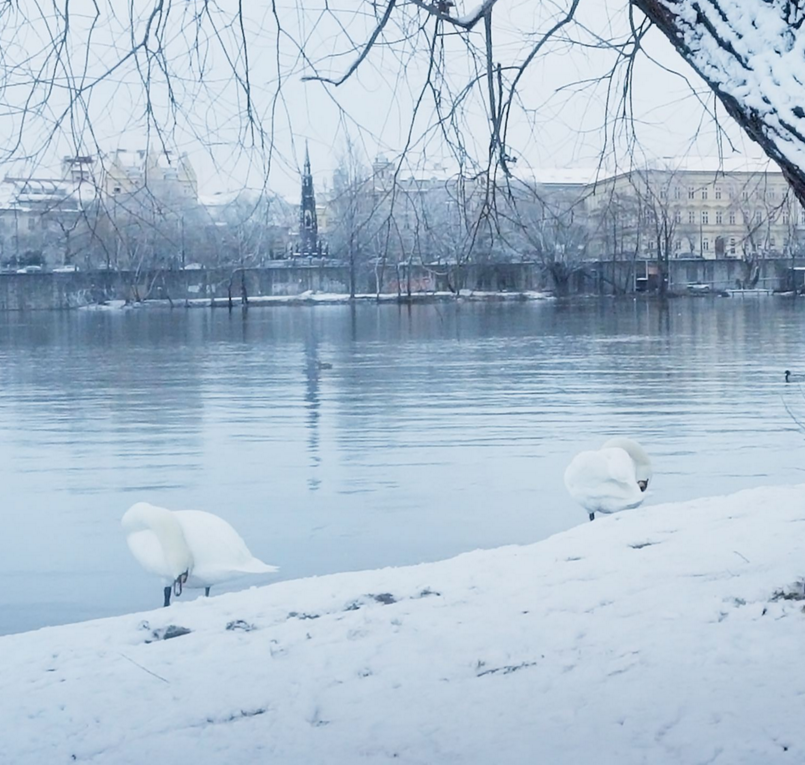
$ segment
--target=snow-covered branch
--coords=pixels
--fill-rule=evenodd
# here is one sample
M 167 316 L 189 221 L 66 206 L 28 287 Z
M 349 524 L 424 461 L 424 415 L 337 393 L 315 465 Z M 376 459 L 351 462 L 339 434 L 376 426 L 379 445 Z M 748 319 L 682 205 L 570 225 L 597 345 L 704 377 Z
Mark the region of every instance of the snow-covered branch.
M 458 16 L 450 15 L 450 9 L 456 4 L 450 0 L 437 0 L 433 2 L 426 2 L 426 0 L 407 0 L 412 4 L 426 11 L 432 15 L 444 21 L 466 30 L 472 29 L 480 20 L 488 15 L 498 0 L 485 0 L 469 12 Z
M 790 0 L 633 0 L 634 5 L 641 9 L 667 37 L 678 51 L 712 88 L 729 113 L 781 168 L 801 202 L 805 203 L 805 79 L 802 67 L 805 38 L 801 33 L 803 10 Z

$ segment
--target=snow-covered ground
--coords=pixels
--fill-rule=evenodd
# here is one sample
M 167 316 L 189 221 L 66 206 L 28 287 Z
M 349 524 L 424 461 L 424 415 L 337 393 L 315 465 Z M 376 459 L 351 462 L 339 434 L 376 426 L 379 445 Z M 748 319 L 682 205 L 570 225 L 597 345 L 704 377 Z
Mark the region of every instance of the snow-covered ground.
M 301 305 L 324 304 L 347 304 L 351 302 L 374 302 L 389 303 L 398 302 L 401 298 L 396 294 L 357 294 L 353 300 L 347 294 L 308 291 L 291 295 L 257 296 L 249 297 L 249 305 Z M 524 301 L 549 299 L 553 297 L 551 293 L 533 291 L 517 292 L 504 292 L 461 290 L 457 299 L 472 301 Z M 210 307 L 210 298 L 194 298 L 186 301 L 180 299 L 174 300 L 172 304 L 166 299 L 150 299 L 142 303 L 131 304 L 121 300 L 115 300 L 100 304 L 89 304 L 81 308 L 87 310 L 115 310 L 140 306 Z M 436 302 L 457 300 L 456 294 L 449 292 L 414 293 L 411 297 L 412 302 Z M 214 298 L 214 305 L 219 307 L 228 305 L 228 298 Z M 240 297 L 236 296 L 232 301 L 235 306 L 241 306 Z
M 588 523 L 580 509 L 578 527 L 534 545 L 474 552 L 440 563 L 286 582 L 139 614 L 0 638 L 0 763 L 12 765 L 91 763 L 351 763 L 616 765 L 678 763 L 768 764 L 805 762 L 805 674 L 801 666 L 805 627 L 800 577 L 805 576 L 805 486 L 750 490 L 728 497 L 640 509 Z M 171 627 L 182 627 L 190 632 L 164 640 Z M 154 581 L 154 600 L 161 600 L 160 585 Z

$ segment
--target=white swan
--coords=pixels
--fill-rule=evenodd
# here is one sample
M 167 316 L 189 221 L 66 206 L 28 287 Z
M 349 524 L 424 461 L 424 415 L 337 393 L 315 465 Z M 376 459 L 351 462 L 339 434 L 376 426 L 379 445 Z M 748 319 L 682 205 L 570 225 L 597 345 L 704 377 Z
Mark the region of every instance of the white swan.
M 123 516 L 122 523 L 129 549 L 143 568 L 161 578 L 164 583 L 164 606 L 170 605 L 171 590 L 179 597 L 184 587 L 199 589 L 204 587 L 207 597 L 212 586 L 246 574 L 274 573 L 279 569 L 275 566 L 267 565 L 253 556 L 240 536 L 226 521 L 211 513 L 190 510 L 174 511 L 141 502 L 132 506 Z
M 564 474 L 565 486 L 572 497 L 588 511 L 590 520 L 594 520 L 596 512 L 608 514 L 636 507 L 642 503 L 645 491 L 653 474 L 650 458 L 638 443 L 626 438 L 615 438 L 608 441 L 598 451 L 584 451 L 574 457 Z

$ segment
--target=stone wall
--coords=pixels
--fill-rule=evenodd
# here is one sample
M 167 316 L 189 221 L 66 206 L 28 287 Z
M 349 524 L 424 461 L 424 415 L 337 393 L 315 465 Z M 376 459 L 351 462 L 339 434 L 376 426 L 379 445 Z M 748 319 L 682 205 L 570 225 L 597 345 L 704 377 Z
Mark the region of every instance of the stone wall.
M 758 260 L 754 269 L 742 260 L 734 258 L 710 259 L 691 258 L 670 260 L 668 264 L 668 290 L 673 293 L 685 293 L 690 285 L 706 285 L 716 292 L 746 288 L 764 289 L 769 291 L 784 290 L 792 287 L 792 268 L 805 265 L 805 260 L 786 258 Z M 571 292 L 609 294 L 628 293 L 648 287 L 657 287 L 656 264 L 643 261 L 633 263 L 618 261 L 605 261 L 591 264 L 574 278 Z
M 106 271 L 63 273 L 0 274 L 0 310 L 66 309 L 111 300 L 164 299 L 181 305 L 187 300 L 224 300 L 230 296 L 238 303 L 244 290 L 248 297 L 300 295 L 307 292 L 345 294 L 349 293 L 349 268 L 344 266 L 299 266 L 255 269 L 226 269 L 171 271 L 140 273 Z M 433 269 L 414 267 L 409 271 L 392 267 L 362 269 L 356 275 L 356 293 L 375 294 L 379 280 L 381 293 L 407 295 L 437 291 L 450 292 L 460 289 L 494 292 L 516 292 L 550 290 L 552 286 L 542 269 L 537 264 L 491 264 Z M 684 292 L 690 283 L 708 284 L 715 291 L 735 288 L 749 277 L 745 264 L 735 259 L 707 260 L 692 259 L 670 261 L 669 286 L 671 291 Z M 588 264 L 570 277 L 569 294 L 617 294 L 634 292 L 636 274 L 645 274 L 646 264 L 608 261 Z M 760 260 L 757 287 L 772 290 L 789 288 L 793 266 L 805 267 L 805 260 Z
M 247 297 L 300 295 L 307 292 L 349 294 L 349 267 L 315 265 L 253 269 L 220 269 L 152 272 L 142 273 L 104 271 L 65 273 L 0 274 L 0 310 L 66 309 L 111 300 L 163 299 L 183 304 L 185 300 L 219 300 L 231 297 L 238 303 L 244 290 Z M 361 269 L 356 275 L 356 294 L 376 294 L 379 280 L 381 294 L 402 294 L 454 290 L 458 287 L 475 290 L 516 292 L 550 287 L 530 264 L 468 265 L 451 271 L 413 267 L 410 272 L 392 267 Z

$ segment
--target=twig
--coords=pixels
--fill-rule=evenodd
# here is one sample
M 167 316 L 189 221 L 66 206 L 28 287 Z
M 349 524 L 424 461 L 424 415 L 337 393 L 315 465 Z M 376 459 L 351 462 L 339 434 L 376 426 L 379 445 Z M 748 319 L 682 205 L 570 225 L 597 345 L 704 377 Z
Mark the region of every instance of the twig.
M 136 666 L 141 669 L 145 672 L 162 681 L 169 685 L 170 683 L 167 679 L 148 669 L 143 666 L 129 657 L 122 653 L 119 653 L 119 655 Z

